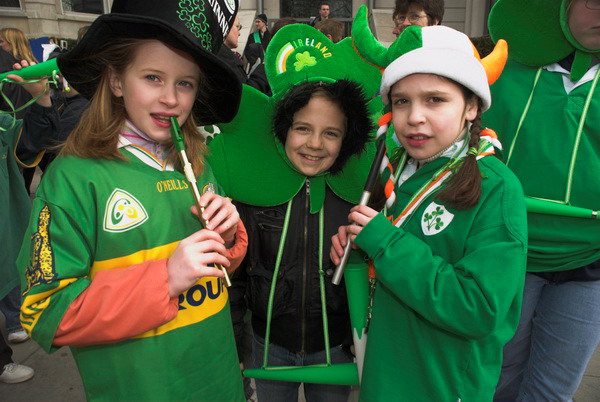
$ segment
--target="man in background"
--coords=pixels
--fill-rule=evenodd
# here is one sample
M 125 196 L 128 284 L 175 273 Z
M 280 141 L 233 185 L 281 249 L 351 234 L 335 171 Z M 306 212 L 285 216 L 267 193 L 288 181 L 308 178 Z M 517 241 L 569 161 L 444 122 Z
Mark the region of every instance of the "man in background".
M 256 31 L 250 34 L 248 39 L 247 44 L 257 43 L 261 45 L 264 51 L 266 51 L 269 42 L 271 38 L 271 33 L 270 33 L 267 25 L 268 21 L 266 14 L 258 14 L 254 22 Z
M 319 15 L 310 22 L 310 25 L 314 27 L 318 22 L 326 20 L 329 18 L 330 11 L 330 7 L 329 3 L 323 2 L 321 3 L 320 3 L 318 11 L 319 11 Z

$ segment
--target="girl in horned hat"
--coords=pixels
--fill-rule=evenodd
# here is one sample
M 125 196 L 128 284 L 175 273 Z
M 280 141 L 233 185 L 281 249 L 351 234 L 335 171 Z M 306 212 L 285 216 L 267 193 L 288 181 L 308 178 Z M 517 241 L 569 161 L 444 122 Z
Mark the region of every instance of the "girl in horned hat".
M 490 32 L 494 41 L 504 37 L 510 44 L 510 57 L 502 78 L 491 87 L 495 105 L 483 116 L 487 124 L 497 130 L 506 147 L 505 162 L 522 182 L 525 194 L 539 205 L 550 205 L 544 210 L 528 208 L 529 246 L 521 319 L 515 337 L 505 346 L 502 373 L 495 397 L 497 401 L 570 401 L 579 387 L 589 361 L 600 343 L 600 222 L 600 85 L 600 0 L 501 0 L 495 5 L 490 15 Z M 578 209 L 586 210 L 586 215 L 578 217 L 571 212 Z M 562 212 L 547 213 L 561 206 Z
M 381 97 L 390 110 L 381 120 L 380 132 L 386 133 L 390 121 L 399 142 L 409 157 L 397 180 L 388 218 L 367 206 L 354 206 L 348 218 L 351 224 L 341 227 L 334 239 L 330 257 L 338 264 L 349 239 L 373 259 L 376 281 L 361 388 L 361 400 L 452 401 L 491 401 L 500 370 L 503 344 L 510 339 L 517 325 L 524 274 L 526 247 L 525 203 L 518 179 L 494 155 L 494 146 L 500 146 L 491 130 L 481 130 L 480 114 L 490 106 L 490 94 L 486 72 L 468 38 L 463 34 L 444 26 L 425 27 L 411 26 L 406 29 L 390 49 L 398 57 L 386 67 L 382 78 Z
M 77 47 L 57 60 L 62 74 L 79 93 L 90 99 L 90 106 L 45 175 L 35 199 L 26 243 L 19 261 L 24 273 L 21 317 L 24 328 L 49 353 L 64 345 L 70 346 L 81 374 L 88 400 L 244 400 L 229 312 L 228 296 L 214 263 L 233 269 L 245 253 L 245 234 L 235 207 L 220 192 L 209 165 L 204 162 L 205 145 L 195 125 L 231 121 L 237 110 L 242 89 L 235 76 L 215 55 L 236 16 L 237 1 L 204 2 L 205 7 L 179 1 L 115 0 L 111 13 L 98 17 Z M 204 231 L 189 207 L 195 203 L 169 134 L 173 117 L 181 126 L 199 187 L 205 190 L 200 200 L 208 225 Z

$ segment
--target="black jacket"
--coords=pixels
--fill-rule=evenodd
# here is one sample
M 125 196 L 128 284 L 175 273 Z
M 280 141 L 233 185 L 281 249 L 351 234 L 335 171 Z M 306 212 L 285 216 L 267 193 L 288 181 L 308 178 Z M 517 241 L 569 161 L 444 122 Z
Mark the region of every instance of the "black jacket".
M 222 45 L 216 56 L 227 64 L 235 73 L 241 83 L 251 86 L 270 96 L 271 93 L 264 68 L 264 61 L 252 71 L 250 75 L 246 75 L 245 65 L 244 61 L 237 57 L 235 53 L 225 45 Z
M 260 43 L 265 51 L 267 51 L 266 50 L 271 39 L 271 34 L 269 30 L 267 29 L 264 33 L 258 32 L 251 32 L 248 37 L 247 44 L 258 43 Z M 255 33 L 257 33 L 259 37 L 260 41 L 258 41 L 257 42 Z
M 271 327 L 271 341 L 291 351 L 310 353 L 323 350 L 324 344 L 318 266 L 319 232 L 319 214 L 310 214 L 306 183 L 294 198 L 285 245 L 276 286 Z M 239 213 L 248 233 L 248 251 L 245 259 L 234 275 L 234 288 L 247 280 L 245 288 L 247 306 L 252 312 L 253 331 L 264 339 L 266 326 L 268 298 L 286 211 L 287 203 L 272 207 L 258 207 L 236 202 Z M 345 285 L 333 285 L 331 281 L 335 267 L 329 257 L 331 238 L 341 225 L 347 224 L 347 217 L 353 205 L 339 198 L 327 187 L 324 205 L 323 267 L 327 306 L 330 347 L 351 343 L 351 333 Z M 239 309 L 239 298 L 232 294 L 232 309 Z

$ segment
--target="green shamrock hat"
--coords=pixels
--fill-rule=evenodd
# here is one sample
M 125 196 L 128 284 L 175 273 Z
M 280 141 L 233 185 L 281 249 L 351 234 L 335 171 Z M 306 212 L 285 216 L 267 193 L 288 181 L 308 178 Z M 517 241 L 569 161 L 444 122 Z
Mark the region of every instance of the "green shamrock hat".
M 571 79 L 576 80 L 580 79 L 590 67 L 592 60 L 592 55 L 600 51 L 585 48 L 575 40 L 568 27 L 567 14 L 568 0 L 499 0 L 494 6 L 490 13 L 488 23 L 491 36 L 495 43 L 499 39 L 504 39 L 510 44 L 510 57 L 523 64 L 534 67 L 539 67 L 557 62 L 575 51 L 575 58 L 571 72 Z
M 265 68 L 268 80 L 273 93 L 273 98 L 278 99 L 284 95 L 292 85 L 296 85 L 308 81 L 317 81 L 332 82 L 341 79 L 348 79 L 361 84 L 368 97 L 373 96 L 377 93 L 379 82 L 379 70 L 361 59 L 354 48 L 352 38 L 347 38 L 336 44 L 332 43 L 325 35 L 315 29 L 310 29 L 304 24 L 293 24 L 281 28 L 269 44 L 265 57 Z
M 326 184 L 339 197 L 350 202 L 358 203 L 375 151 L 374 143 L 368 143 L 366 152 L 350 158 L 341 172 L 335 175 L 325 173 L 308 178 L 296 170 L 289 161 L 281 144 L 275 137 L 272 127 L 272 121 L 276 102 L 294 85 L 310 81 L 334 82 L 340 79 L 347 79 L 360 84 L 369 100 L 368 107 L 375 121 L 379 116 L 382 108 L 381 99 L 377 95 L 381 80 L 380 69 L 366 61 L 357 53 L 352 38 L 346 38 L 335 45 L 319 31 L 306 24 L 293 24 L 281 28 L 270 42 L 265 57 L 265 69 L 274 97 L 269 97 L 244 84 L 240 110 L 232 122 L 218 126 L 221 133 L 210 142 L 210 154 L 208 159 L 220 183 L 230 197 L 250 205 L 269 206 L 282 204 L 294 197 L 308 179 L 310 183 L 310 211 L 315 214 L 323 205 Z

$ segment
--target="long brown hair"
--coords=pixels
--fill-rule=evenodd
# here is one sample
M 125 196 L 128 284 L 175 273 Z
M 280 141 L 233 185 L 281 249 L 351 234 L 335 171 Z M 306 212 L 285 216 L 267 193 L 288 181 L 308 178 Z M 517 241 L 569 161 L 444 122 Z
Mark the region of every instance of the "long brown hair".
M 29 63 L 33 62 L 37 63 L 38 62 L 33 55 L 32 50 L 28 41 L 25 35 L 21 30 L 14 28 L 4 28 L 0 30 L 0 37 L 5 41 L 10 44 L 12 48 L 11 52 L 14 58 L 19 61 L 24 60 L 28 61 Z
M 124 39 L 115 42 L 99 53 L 88 56 L 104 66 L 98 85 L 88 107 L 82 115 L 78 124 L 70 134 L 60 152 L 60 156 L 73 155 L 83 158 L 127 160 L 118 150 L 118 137 L 127 116 L 123 99 L 114 95 L 110 89 L 109 69 L 112 68 L 116 74 L 123 74 L 136 56 L 139 45 L 152 40 L 146 39 Z M 188 156 L 197 176 L 204 171 L 204 156 L 207 150 L 202 136 L 198 131 L 192 113 L 182 126 Z M 166 149 L 168 155 L 167 160 L 182 172 L 182 168 L 172 143 Z M 201 74 L 199 86 L 200 91 L 204 84 L 205 77 Z
M 448 205 L 458 210 L 470 208 L 474 206 L 479 202 L 481 195 L 481 173 L 477 161 L 477 155 L 468 154 L 459 169 L 450 180 L 447 186 L 435 197 Z M 470 134 L 468 148 L 474 147 L 478 148 L 482 126 L 481 120 L 482 108 L 482 102 L 480 98 L 477 98 L 478 108 L 477 114 L 471 123 Z M 463 94 L 466 91 L 470 92 L 470 95 L 465 94 L 465 101 L 467 102 L 477 96 L 461 85 L 457 83 L 463 90 Z

